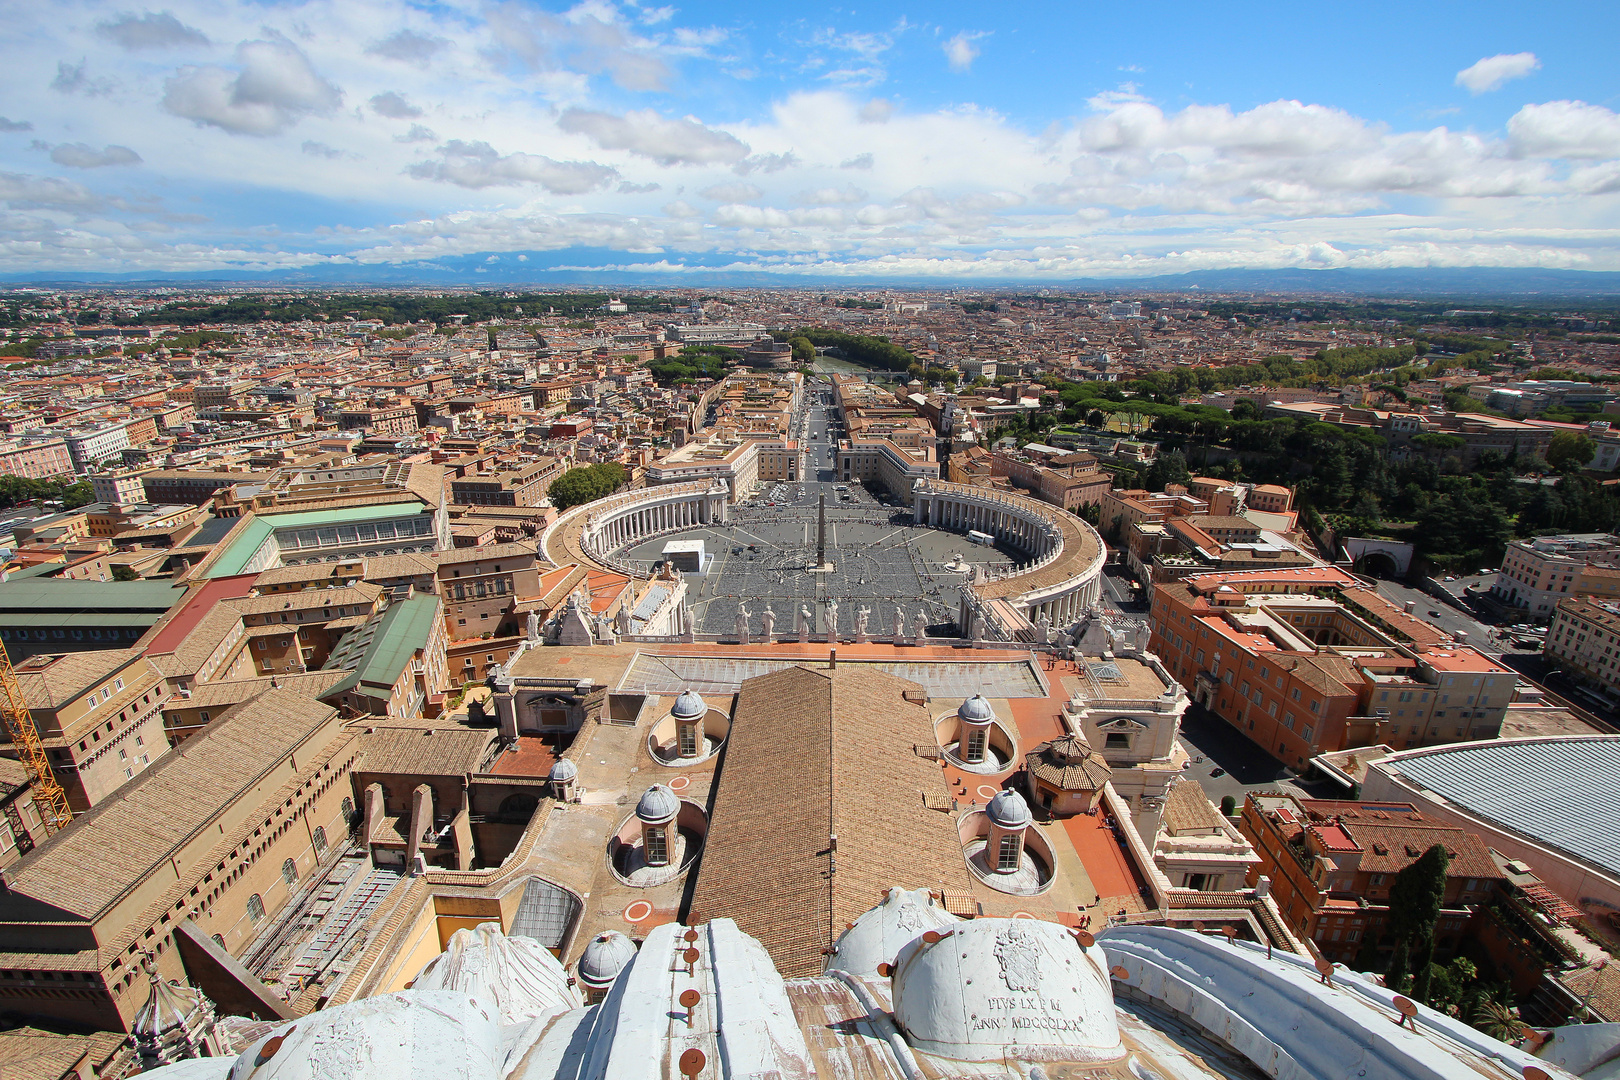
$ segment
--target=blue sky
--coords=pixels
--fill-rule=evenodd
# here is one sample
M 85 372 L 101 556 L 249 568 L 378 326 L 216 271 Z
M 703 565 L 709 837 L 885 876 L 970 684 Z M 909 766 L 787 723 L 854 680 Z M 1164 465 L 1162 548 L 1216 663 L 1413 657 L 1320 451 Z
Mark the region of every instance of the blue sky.
M 1620 4 L 956 4 L 807 7 L 588 0 L 572 5 L 509 0 L 172 0 L 157 6 L 0 0 L 8 62 L 0 72 L 0 273 L 262 270 L 402 264 L 475 254 L 551 267 L 632 268 L 677 279 L 688 265 L 850 279 L 1053 279 L 1242 267 L 1527 266 L 1620 271 L 1620 81 L 1605 53 L 1620 36 Z

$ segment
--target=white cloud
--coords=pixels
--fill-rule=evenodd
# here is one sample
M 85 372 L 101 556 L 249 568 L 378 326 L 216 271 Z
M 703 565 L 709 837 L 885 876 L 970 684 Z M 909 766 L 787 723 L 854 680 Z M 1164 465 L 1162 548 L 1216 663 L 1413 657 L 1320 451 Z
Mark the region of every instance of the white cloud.
M 450 44 L 445 38 L 419 34 L 408 29 L 402 29 L 389 36 L 374 42 L 366 48 L 365 53 L 419 66 L 425 66 Z
M 762 198 L 764 193 L 754 185 L 743 182 L 727 182 L 709 186 L 700 191 L 699 195 L 704 198 L 727 203 L 744 203 L 755 202 Z
M 748 175 L 756 171 L 768 174 L 779 172 L 800 165 L 800 159 L 790 151 L 784 152 L 754 155 L 736 163 L 732 170 L 739 175 Z
M 33 131 L 33 124 L 28 121 L 13 121 L 0 115 L 0 133 L 11 133 Z
M 127 13 L 97 25 L 96 33 L 127 50 L 160 49 L 190 46 L 207 46 L 211 42 L 202 32 L 181 22 L 170 11 L 148 12 L 139 16 Z
M 691 165 L 735 162 L 747 156 L 749 148 L 745 143 L 725 132 L 709 128 L 692 118 L 670 119 L 649 110 L 632 112 L 623 116 L 572 107 L 562 113 L 557 124 L 563 131 L 586 136 L 604 149 L 620 150 L 651 159 L 663 165 Z
M 182 68 L 166 82 L 163 108 L 176 115 L 235 134 L 265 136 L 279 133 L 309 114 L 330 113 L 342 100 L 341 92 L 314 70 L 305 54 L 288 40 L 253 40 L 239 45 L 235 56 L 237 71 L 209 65 Z
M 1526 105 L 1510 118 L 1507 125 L 1510 142 L 1518 153 L 1537 157 L 1594 158 L 1620 157 L 1620 115 L 1605 107 L 1584 102 L 1564 100 Z
M 626 180 L 618 185 L 616 192 L 620 194 L 646 194 L 661 190 L 661 185 L 655 182 L 645 183 L 633 183 Z
M 423 115 L 423 109 L 412 105 L 398 92 L 390 91 L 372 96 L 369 100 L 370 107 L 380 115 L 394 119 L 414 119 Z
M 982 52 L 976 41 L 988 36 L 988 32 L 977 32 L 961 31 L 945 42 L 942 46 L 951 70 L 964 74 L 970 70 L 973 62 Z
M 306 155 L 332 160 L 343 157 L 343 152 L 322 142 L 314 140 L 307 140 L 302 143 L 301 150 Z
M 98 207 L 103 200 L 81 185 L 62 179 L 10 172 L 0 172 L 0 199 L 13 209 L 40 208 L 85 210 Z
M 1513 54 L 1501 54 L 1481 59 L 1472 65 L 1458 72 L 1455 77 L 1455 85 L 1465 88 L 1475 95 L 1495 90 L 1511 80 L 1524 77 L 1540 69 L 1541 63 L 1534 53 L 1524 52 Z
M 84 58 L 76 65 L 64 61 L 58 62 L 56 75 L 50 84 L 50 88 L 64 94 L 83 94 L 87 96 L 104 96 L 111 93 L 113 86 L 111 79 L 89 77 L 88 62 Z
M 874 162 L 874 156 L 870 151 L 842 161 L 839 167 L 843 169 L 850 169 L 869 170 L 873 168 Z
M 827 187 L 801 192 L 794 198 L 802 204 L 816 206 L 829 206 L 862 202 L 868 198 L 868 193 L 864 190 L 850 185 L 841 188 Z
M 433 142 L 438 140 L 438 136 L 432 129 L 420 124 L 412 124 L 406 133 L 394 137 L 394 142 L 405 143 Z
M 623 89 L 633 91 L 664 90 L 672 76 L 658 43 L 635 35 L 611 5 L 587 0 L 558 15 L 507 0 L 491 5 L 486 11 L 486 22 L 499 57 L 537 71 L 551 71 L 565 68 L 589 74 L 605 74 Z
M 894 108 L 893 104 L 885 99 L 871 99 L 859 110 L 859 119 L 864 122 L 871 123 L 885 123 L 894 115 Z
M 663 212 L 671 218 L 680 219 L 696 218 L 702 216 L 702 211 L 682 200 L 677 200 L 663 206 Z
M 535 184 L 554 194 L 579 195 L 607 186 L 619 176 L 616 170 L 593 162 L 557 161 L 548 157 L 520 152 L 501 155 L 489 143 L 453 140 L 438 147 L 439 159 L 412 165 L 405 171 L 413 177 L 447 183 L 470 189 Z
M 50 156 L 52 161 L 63 166 L 88 169 L 111 166 L 139 164 L 143 160 L 140 155 L 128 147 L 117 145 L 109 145 L 99 150 L 83 143 L 65 143 L 52 148 Z

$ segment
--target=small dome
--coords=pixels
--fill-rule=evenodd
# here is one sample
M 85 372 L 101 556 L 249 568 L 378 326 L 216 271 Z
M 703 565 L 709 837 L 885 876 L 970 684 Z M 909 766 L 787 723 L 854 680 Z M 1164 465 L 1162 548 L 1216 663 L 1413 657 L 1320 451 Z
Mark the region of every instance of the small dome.
M 707 711 L 706 702 L 695 692 L 689 689 L 678 695 L 672 710 L 672 715 L 679 719 L 694 719 L 702 717 Z
M 986 808 L 986 814 L 993 823 L 1006 829 L 1017 829 L 1027 827 L 1031 821 L 1030 811 L 1024 798 L 1015 790 L 1007 789 L 1001 791 L 991 799 Z
M 897 887 L 890 887 L 882 902 L 859 917 L 837 940 L 833 954 L 826 963 L 826 971 L 839 970 L 867 978 L 880 978 L 879 963 L 892 963 L 906 945 L 928 930 L 949 930 L 962 920 L 932 903 L 929 890 L 907 891 Z
M 1106 956 L 1100 946 L 1082 948 L 1074 935 L 1058 924 L 1037 920 L 983 918 L 959 923 L 950 937 L 930 943 L 920 936 L 903 949 L 896 961 L 892 985 L 893 1014 L 914 1050 L 956 1061 L 997 1062 L 1004 1060 L 1090 1062 L 1119 1060 L 1124 1054 Z
M 177 1028 L 183 1027 L 202 1004 L 203 994 L 194 988 L 161 978 L 154 973 L 150 976 L 150 994 L 147 1001 L 138 1011 L 132 1023 L 131 1032 L 138 1039 L 144 1037 L 154 1040 Z
M 981 695 L 977 694 L 965 700 L 956 713 L 961 720 L 971 723 L 989 723 L 995 716 L 994 711 L 987 700 Z
M 578 976 L 581 982 L 591 989 L 600 989 L 612 983 L 636 956 L 636 947 L 628 937 L 617 931 L 610 930 L 600 934 L 587 944 L 576 965 Z
M 560 759 L 553 765 L 548 774 L 548 780 L 555 783 L 571 781 L 578 777 L 578 766 L 574 761 L 566 759 Z
M 661 784 L 655 784 L 646 791 L 637 804 L 636 815 L 641 821 L 650 824 L 660 824 L 672 820 L 679 811 L 679 799 L 669 787 Z

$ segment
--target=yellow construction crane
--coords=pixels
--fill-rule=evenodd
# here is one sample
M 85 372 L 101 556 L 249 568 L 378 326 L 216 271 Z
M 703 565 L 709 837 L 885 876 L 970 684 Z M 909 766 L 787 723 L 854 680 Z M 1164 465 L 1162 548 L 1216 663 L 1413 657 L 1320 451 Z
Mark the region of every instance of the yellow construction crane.
M 26 699 L 4 646 L 0 642 L 0 714 L 13 746 L 33 783 L 33 799 L 48 829 L 54 831 L 68 824 L 73 817 L 65 791 L 54 775 Z

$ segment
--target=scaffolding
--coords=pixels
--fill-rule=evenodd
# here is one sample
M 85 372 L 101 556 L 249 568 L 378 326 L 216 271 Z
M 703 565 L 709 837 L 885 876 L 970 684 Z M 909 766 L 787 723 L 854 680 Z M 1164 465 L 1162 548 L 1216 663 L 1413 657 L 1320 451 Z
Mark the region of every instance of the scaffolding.
M 73 816 L 65 791 L 54 775 L 26 699 L 4 646 L 0 642 L 0 713 L 14 749 L 30 777 L 33 788 L 33 799 L 48 830 L 54 831 L 68 824 Z

